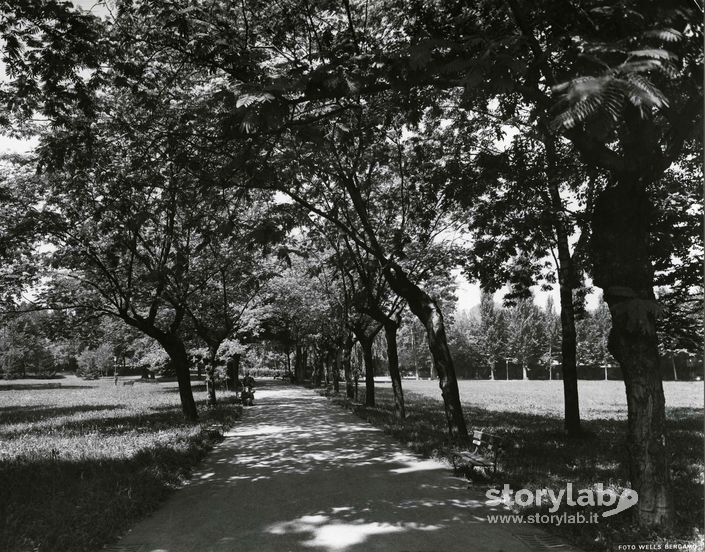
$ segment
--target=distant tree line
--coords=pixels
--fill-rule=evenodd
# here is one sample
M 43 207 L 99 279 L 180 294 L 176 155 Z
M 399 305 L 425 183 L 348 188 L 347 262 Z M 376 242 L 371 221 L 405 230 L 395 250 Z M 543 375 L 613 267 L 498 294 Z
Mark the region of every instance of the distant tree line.
M 449 347 L 456 362 L 458 378 L 492 380 L 521 379 L 558 380 L 562 378 L 560 320 L 550 295 L 545 305 L 539 306 L 531 299 L 522 299 L 512 306 L 499 305 L 489 293 L 483 293 L 481 305 L 456 313 L 448 329 Z M 601 300 L 594 310 L 584 311 L 576 322 L 577 340 L 578 378 L 593 380 L 619 380 L 623 378 L 619 365 L 609 352 L 607 344 L 611 325 L 608 306 Z M 399 330 L 399 363 L 404 378 L 436 378 L 422 327 L 409 319 Z M 681 381 L 703 378 L 703 363 L 697 347 L 688 349 L 662 350 L 661 369 L 664 380 Z M 378 336 L 374 350 L 375 376 L 388 376 L 384 336 Z

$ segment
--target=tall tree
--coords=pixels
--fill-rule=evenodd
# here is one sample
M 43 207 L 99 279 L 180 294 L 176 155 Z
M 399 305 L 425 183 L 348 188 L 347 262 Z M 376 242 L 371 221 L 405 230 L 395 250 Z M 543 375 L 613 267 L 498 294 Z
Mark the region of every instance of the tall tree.
M 483 4 L 463 16 L 459 2 L 420 8 L 416 14 L 406 14 L 430 35 L 421 67 L 435 77 L 443 70 L 442 86 L 464 86 L 471 106 L 484 107 L 488 96 L 498 98 L 510 118 L 517 100 L 527 103 L 533 115 L 531 129 L 550 142 L 558 128 L 587 165 L 606 175 L 605 184 L 597 191 L 591 223 L 591 254 L 593 282 L 602 288 L 613 318 L 610 348 L 625 374 L 629 422 L 629 470 L 640 497 L 638 516 L 643 526 L 671 525 L 672 511 L 663 392 L 658 364 L 656 316 L 659 309 L 654 299 L 650 228 L 653 220 L 653 191 L 659 188 L 664 172 L 682 157 L 685 143 L 701 142 L 702 68 L 702 10 L 697 3 L 683 1 L 667 5 L 626 0 L 616 5 L 597 0 L 588 4 L 571 2 L 559 8 L 551 1 L 528 4 L 518 0 Z
M 481 295 L 480 314 L 480 322 L 478 336 L 478 343 L 481 355 L 485 358 L 490 370 L 490 380 L 496 379 L 496 375 L 497 363 L 503 356 L 506 346 L 508 335 L 507 336 L 508 329 L 502 311 L 498 309 L 494 302 L 493 294 L 483 291 Z
M 541 321 L 542 331 L 545 338 L 546 349 L 545 350 L 545 356 L 547 367 L 547 373 L 549 381 L 553 379 L 553 358 L 560 352 L 561 340 L 561 321 L 555 312 L 554 301 L 552 296 L 548 296 L 547 300 Z
M 202 99 L 183 90 L 195 82 L 179 80 L 179 74 L 166 71 L 158 76 L 179 85 L 170 90 L 171 97 L 159 102 L 145 102 L 143 98 L 111 88 L 101 99 L 102 115 L 92 121 L 81 116 L 46 134 L 41 149 L 42 168 L 47 174 L 42 198 L 48 239 L 56 249 L 51 256 L 52 266 L 74 283 L 53 292 L 50 302 L 59 306 L 74 305 L 117 317 L 158 341 L 169 355 L 176 369 L 184 415 L 189 419 L 196 419 L 197 415 L 191 389 L 183 323 L 194 306 L 191 299 L 213 280 L 217 273 L 198 269 L 209 264 L 213 239 L 230 228 L 232 199 L 217 188 L 203 185 L 193 174 L 182 153 L 188 144 L 174 142 L 171 135 L 162 131 L 176 113 Z
M 543 347 L 540 330 L 541 314 L 539 309 L 533 302 L 532 298 L 519 300 L 508 309 L 507 320 L 507 352 L 519 362 L 522 368 L 522 380 L 528 380 L 528 362 L 539 357 Z
M 207 374 L 209 404 L 216 404 L 215 377 L 216 360 L 221 345 L 228 339 L 246 338 L 258 334 L 259 319 L 266 310 L 263 303 L 267 282 L 277 275 L 278 269 L 275 253 L 286 255 L 286 248 L 277 242 L 281 240 L 295 219 L 288 210 L 279 205 L 267 206 L 267 198 L 243 197 L 241 193 L 229 198 L 228 193 L 234 190 L 221 190 L 222 203 L 228 206 L 228 218 L 221 223 L 225 228 L 210 234 L 202 244 L 202 250 L 205 254 L 196 256 L 191 267 L 191 276 L 196 284 L 195 289 L 186 302 L 186 312 L 196 332 L 208 347 Z M 240 362 L 236 352 L 234 362 Z
M 578 356 L 581 363 L 602 366 L 604 370 L 605 378 L 607 380 L 607 366 L 613 364 L 614 360 L 608 349 L 608 340 L 611 323 L 609 310 L 606 303 L 601 299 L 595 310 L 587 313 L 578 323 Z
M 454 366 L 448 349 L 443 315 L 436 301 L 419 284 L 413 267 L 432 251 L 436 235 L 445 228 L 446 199 L 436 186 L 436 169 L 427 152 L 413 142 L 406 143 L 400 128 L 380 127 L 392 97 L 372 104 L 363 112 L 341 114 L 335 124 L 332 133 L 321 125 L 292 132 L 288 137 L 294 143 L 278 161 L 283 168 L 278 175 L 283 182 L 280 189 L 314 214 L 327 220 L 345 234 L 354 245 L 374 257 L 391 289 L 406 301 L 410 309 L 424 325 L 443 397 L 450 433 L 461 440 L 468 436 L 462 412 Z M 435 209 L 429 209 L 423 202 L 433 202 Z M 436 141 L 435 147 L 442 152 L 442 144 Z M 426 151 L 430 146 L 430 141 L 424 141 Z M 436 262 L 436 271 L 443 266 Z M 438 259 L 448 262 L 442 255 Z
M 514 118 L 508 123 L 497 124 L 499 132 L 509 131 L 518 133 L 509 140 L 477 156 L 475 177 L 462 184 L 459 190 L 473 241 L 472 253 L 466 264 L 466 272 L 489 289 L 497 289 L 507 283 L 512 284 L 518 297 L 526 296 L 531 285 L 542 285 L 545 290 L 559 284 L 562 368 L 564 395 L 564 425 L 569 436 L 579 435 L 581 426 L 578 400 L 575 325 L 576 307 L 583 289 L 582 278 L 587 233 L 585 225 L 596 180 L 584 167 L 572 161 L 570 148 L 551 136 L 535 137 L 530 125 L 531 111 L 522 105 L 514 105 Z M 503 103 L 499 102 L 495 114 L 502 120 Z

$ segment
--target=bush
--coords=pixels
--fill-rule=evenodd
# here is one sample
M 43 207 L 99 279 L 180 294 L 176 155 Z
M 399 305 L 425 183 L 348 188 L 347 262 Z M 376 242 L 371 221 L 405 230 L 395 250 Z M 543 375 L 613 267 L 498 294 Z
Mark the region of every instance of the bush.
M 249 368 L 244 371 L 241 370 L 240 376 L 247 372 L 254 378 L 269 377 L 273 377 L 277 374 L 281 376 L 285 374 L 286 370 L 279 370 L 271 368 Z
M 113 349 L 111 345 L 107 344 L 103 344 L 96 349 L 86 349 L 79 354 L 77 360 L 78 366 L 77 375 L 85 378 L 89 378 L 93 379 L 102 375 L 108 375 L 114 368 L 114 364 Z

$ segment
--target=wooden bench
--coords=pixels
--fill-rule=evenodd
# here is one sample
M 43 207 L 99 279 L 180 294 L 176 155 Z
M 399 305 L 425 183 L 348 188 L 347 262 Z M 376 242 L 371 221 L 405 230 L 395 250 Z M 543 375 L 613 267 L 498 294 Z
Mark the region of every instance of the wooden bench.
M 455 473 L 466 473 L 477 467 L 486 468 L 492 468 L 493 472 L 496 472 L 498 459 L 502 450 L 502 439 L 496 435 L 480 429 L 472 429 L 472 448 L 466 450 L 454 449 L 448 450 L 448 455 L 453 465 Z

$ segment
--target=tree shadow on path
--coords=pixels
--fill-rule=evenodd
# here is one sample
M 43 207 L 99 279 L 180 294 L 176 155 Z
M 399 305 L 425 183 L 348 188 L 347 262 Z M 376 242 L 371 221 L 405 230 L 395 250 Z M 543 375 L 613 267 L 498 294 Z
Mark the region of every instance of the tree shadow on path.
M 246 410 L 242 424 L 228 433 L 186 488 L 178 492 L 151 518 L 141 523 L 114 549 L 133 552 L 238 551 L 278 552 L 301 550 L 344 552 L 383 551 L 388 552 L 455 551 L 534 551 L 517 539 L 508 526 L 488 524 L 486 514 L 507 513 L 503 507 L 489 508 L 484 495 L 468 489 L 466 480 L 453 476 L 449 466 L 434 460 L 425 460 L 404 450 L 383 432 L 341 410 L 331 408 L 325 399 L 300 388 L 282 385 L 257 390 L 257 405 Z

